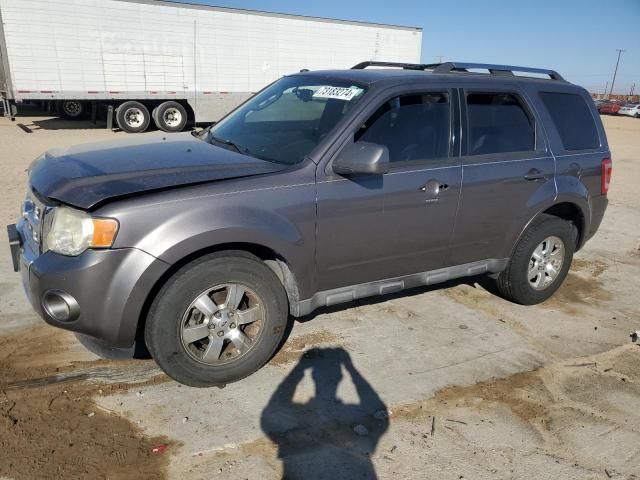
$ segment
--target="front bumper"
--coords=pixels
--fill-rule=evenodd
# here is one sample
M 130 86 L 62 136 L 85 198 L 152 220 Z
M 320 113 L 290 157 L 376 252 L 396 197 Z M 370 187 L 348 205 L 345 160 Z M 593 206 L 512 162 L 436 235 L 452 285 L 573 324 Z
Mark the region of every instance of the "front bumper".
M 49 251 L 39 255 L 31 250 L 23 240 L 20 223 L 15 230 L 18 234 L 19 246 L 15 247 L 16 236 L 11 244 L 12 257 L 20 272 L 25 292 L 36 312 L 48 323 L 57 327 L 93 336 L 115 347 L 130 347 L 135 339 L 138 322 L 150 292 L 170 265 L 138 249 L 132 248 L 97 250 L 88 250 L 76 257 L 63 256 Z M 44 295 L 51 291 L 64 293 L 74 299 L 80 312 L 70 321 L 61 321 L 52 316 L 43 305 Z M 13 228 L 9 225 L 10 242 Z

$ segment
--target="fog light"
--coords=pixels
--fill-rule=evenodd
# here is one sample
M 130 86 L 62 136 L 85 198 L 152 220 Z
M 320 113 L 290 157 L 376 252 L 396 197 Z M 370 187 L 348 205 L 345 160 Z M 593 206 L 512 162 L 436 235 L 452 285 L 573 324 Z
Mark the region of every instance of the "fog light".
M 75 320 L 79 317 L 80 311 L 79 305 L 75 299 L 67 293 L 57 290 L 49 290 L 44 293 L 42 300 L 42 306 L 48 316 L 59 322 L 71 322 Z

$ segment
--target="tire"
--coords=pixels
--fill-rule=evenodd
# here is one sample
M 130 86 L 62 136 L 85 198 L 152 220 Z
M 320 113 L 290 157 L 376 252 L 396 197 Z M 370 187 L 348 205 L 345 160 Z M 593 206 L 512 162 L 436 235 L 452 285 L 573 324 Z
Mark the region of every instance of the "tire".
M 143 342 L 137 341 L 130 348 L 120 348 L 109 345 L 99 339 L 83 334 L 75 333 L 77 340 L 88 350 L 103 359 L 112 360 L 145 359 L 150 358 L 150 354 Z
M 155 126 L 157 127 L 158 123 L 157 116 L 158 109 L 160 105 L 156 105 L 158 106 L 154 107 L 151 113 L 151 118 Z
M 145 327 L 145 339 L 152 356 L 164 372 L 178 382 L 195 387 L 222 386 L 249 376 L 260 368 L 274 355 L 286 332 L 289 320 L 287 297 L 283 285 L 273 271 L 258 258 L 244 252 L 230 251 L 207 255 L 188 264 L 175 273 L 161 289 L 151 305 Z M 233 292 L 240 292 L 237 296 L 231 294 L 233 284 L 240 287 Z M 234 296 L 237 302 L 228 300 Z M 234 303 L 239 304 L 234 311 Z
M 506 269 L 498 275 L 497 284 L 499 293 L 505 298 L 513 302 L 524 305 L 532 305 L 541 303 L 551 297 L 564 281 L 569 270 L 572 260 L 577 238 L 577 228 L 569 222 L 554 216 L 544 214 L 529 226 L 518 243 Z M 561 264 L 557 264 L 555 277 L 550 281 L 552 270 L 547 270 L 545 262 L 551 263 L 555 262 L 561 257 Z M 555 254 L 543 249 L 560 242 L 564 250 L 556 249 Z M 548 257 L 548 260 L 535 260 L 534 251 L 538 257 Z M 560 241 L 553 240 L 543 243 L 547 240 L 555 238 Z
M 128 133 L 140 133 L 146 131 L 150 123 L 150 113 L 145 105 L 136 101 L 126 101 L 117 108 L 115 117 L 118 127 L 122 130 Z
M 152 117 L 158 129 L 167 132 L 179 132 L 183 130 L 187 123 L 187 112 L 183 105 L 174 101 L 168 101 L 161 104 L 154 109 Z
M 64 101 L 61 101 L 59 105 L 60 107 L 59 109 L 61 114 L 66 118 L 71 119 L 79 119 L 84 115 L 85 111 L 85 105 L 83 102 L 76 100 L 68 100 Z

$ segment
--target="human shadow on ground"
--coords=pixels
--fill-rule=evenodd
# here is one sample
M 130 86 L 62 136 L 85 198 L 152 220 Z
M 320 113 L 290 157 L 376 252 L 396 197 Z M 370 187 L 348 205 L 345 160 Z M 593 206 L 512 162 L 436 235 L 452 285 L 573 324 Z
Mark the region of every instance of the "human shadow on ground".
M 355 479 L 373 479 L 377 478 L 371 458 L 382 436 L 388 428 L 389 422 L 386 406 L 372 387 L 354 366 L 348 353 L 343 348 L 314 348 L 306 353 L 292 371 L 277 388 L 262 413 L 261 426 L 266 435 L 278 446 L 278 456 L 283 464 L 283 478 L 288 480 L 297 479 L 311 480 L 344 478 Z M 345 403 L 337 397 L 338 386 L 343 377 L 343 371 L 351 377 L 359 402 L 354 404 Z M 315 394 L 307 403 L 294 402 L 294 396 L 308 369 L 314 382 Z

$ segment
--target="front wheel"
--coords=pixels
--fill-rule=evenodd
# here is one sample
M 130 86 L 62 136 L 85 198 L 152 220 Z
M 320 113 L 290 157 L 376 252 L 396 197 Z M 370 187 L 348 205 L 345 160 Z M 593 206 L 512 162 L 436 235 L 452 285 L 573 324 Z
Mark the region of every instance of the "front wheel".
M 519 304 L 530 305 L 541 303 L 551 297 L 563 282 L 570 268 L 576 243 L 576 228 L 569 222 L 560 218 L 544 214 L 529 226 L 520 240 L 505 270 L 499 274 L 497 284 L 500 294 L 505 298 Z
M 145 328 L 146 343 L 153 357 L 161 368 L 173 379 L 184 384 L 197 387 L 219 386 L 242 379 L 262 367 L 272 356 L 280 344 L 287 329 L 288 315 L 287 297 L 281 282 L 272 270 L 256 257 L 238 252 L 223 252 L 202 257 L 188 264 L 176 273 L 159 292 L 149 311 Z

